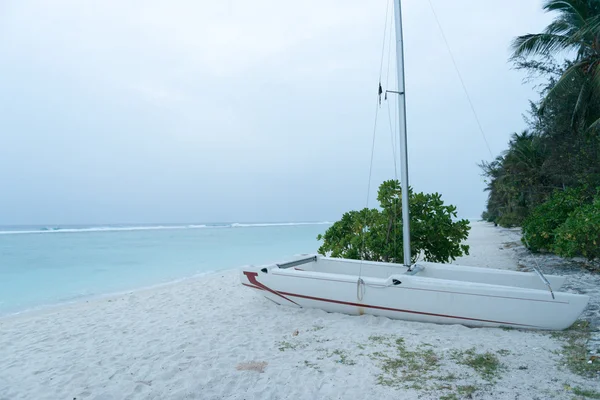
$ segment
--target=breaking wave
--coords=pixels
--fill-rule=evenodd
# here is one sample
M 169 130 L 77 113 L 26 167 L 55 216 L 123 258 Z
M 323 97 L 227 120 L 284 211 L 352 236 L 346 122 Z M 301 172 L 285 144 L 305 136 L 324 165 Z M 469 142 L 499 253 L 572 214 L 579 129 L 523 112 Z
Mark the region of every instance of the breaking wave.
M 129 231 L 169 230 L 202 229 L 237 228 L 262 227 L 316 225 L 329 225 L 332 223 L 325 221 L 320 222 L 292 222 L 270 223 L 222 223 L 209 224 L 165 225 L 113 226 L 110 225 L 104 226 L 74 227 L 31 227 L 21 228 L 15 227 L 12 229 L 0 228 L 0 235 L 31 234 L 73 233 L 98 232 Z

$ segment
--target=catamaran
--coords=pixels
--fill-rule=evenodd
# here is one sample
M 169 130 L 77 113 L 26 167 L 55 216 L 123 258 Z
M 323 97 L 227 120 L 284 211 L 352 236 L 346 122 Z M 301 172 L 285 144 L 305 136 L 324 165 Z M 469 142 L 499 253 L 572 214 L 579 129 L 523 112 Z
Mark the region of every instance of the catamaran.
M 326 311 L 357 315 L 368 314 L 396 319 L 433 323 L 456 324 L 477 327 L 508 327 L 528 329 L 563 330 L 572 325 L 587 305 L 589 296 L 556 291 L 564 284 L 565 276 L 545 276 L 536 268 L 530 273 L 497 269 L 422 262 L 412 263 L 410 237 L 408 198 L 409 192 L 406 123 L 404 64 L 401 0 L 394 0 L 398 86 L 396 91 L 386 91 L 398 95 L 402 198 L 403 244 L 404 264 L 342 259 L 316 255 L 296 256 L 284 262 L 261 266 L 245 266 L 240 269 L 240 279 L 242 284 L 280 305 L 322 309 Z

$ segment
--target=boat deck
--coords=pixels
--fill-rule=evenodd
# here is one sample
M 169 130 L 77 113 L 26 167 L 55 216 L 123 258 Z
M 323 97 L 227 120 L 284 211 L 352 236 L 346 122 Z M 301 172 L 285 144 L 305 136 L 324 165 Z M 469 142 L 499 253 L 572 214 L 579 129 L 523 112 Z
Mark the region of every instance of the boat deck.
M 420 262 L 415 265 L 419 271 L 412 273 L 415 277 L 476 283 L 543 290 L 547 290 L 545 283 L 534 273 L 495 269 L 478 268 L 451 264 L 443 264 Z M 313 256 L 313 260 L 305 259 L 306 263 L 298 264 L 291 261 L 292 269 L 300 271 L 308 271 L 331 274 L 350 275 L 386 280 L 391 276 L 408 273 L 408 269 L 401 264 L 365 261 Z M 554 290 L 558 290 L 564 283 L 565 277 L 549 275 L 546 277 Z

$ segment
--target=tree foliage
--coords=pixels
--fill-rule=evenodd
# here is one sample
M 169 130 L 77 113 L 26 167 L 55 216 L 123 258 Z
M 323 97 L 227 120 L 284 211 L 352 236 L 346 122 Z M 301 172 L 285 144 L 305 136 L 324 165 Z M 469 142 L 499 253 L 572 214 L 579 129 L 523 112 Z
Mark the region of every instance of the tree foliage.
M 483 162 L 480 166 L 487 178 L 487 185 L 486 189 L 489 193 L 486 219 L 500 224 L 504 226 L 512 226 L 519 225 L 530 212 L 532 207 L 540 202 L 551 188 L 549 184 L 549 178 L 543 168 L 547 155 L 547 149 L 541 138 L 525 130 L 520 134 L 514 134 L 509 144 L 509 149 L 490 163 Z
M 379 209 L 365 209 L 347 212 L 322 235 L 316 238 L 324 242 L 317 252 L 323 255 L 343 258 L 390 262 L 403 262 L 402 213 L 402 200 L 400 184 L 396 179 L 382 182 L 378 192 Z M 456 206 L 444 204 L 439 193 L 429 194 L 415 193 L 410 189 L 409 202 L 411 233 L 411 259 L 413 263 L 421 256 L 427 261 L 438 262 L 447 262 L 468 253 L 469 246 L 463 243 L 467 238 L 470 227 L 467 220 L 457 220 Z
M 523 223 L 523 240 L 530 249 L 535 252 L 544 250 L 549 251 L 554 250 L 556 231 L 582 203 L 585 203 L 587 199 L 586 191 L 580 188 L 572 188 L 564 191 L 556 191 L 547 201 L 536 207 Z
M 583 256 L 591 260 L 596 258 L 600 258 L 600 195 L 594 202 L 577 208 L 557 230 L 555 234 L 556 238 L 553 249 L 557 254 L 567 257 Z
M 548 250 L 567 256 L 582 255 L 595 258 L 595 227 L 589 221 L 595 221 L 597 209 L 591 201 L 600 185 L 600 0 L 544 0 L 543 7 L 545 11 L 553 13 L 555 18 L 542 32 L 517 37 L 512 44 L 513 51 L 512 60 L 516 68 L 528 72 L 530 78 L 542 83 L 538 85 L 540 99 L 531 102 L 526 118 L 528 129 L 520 134 L 514 134 L 508 144 L 508 149 L 494 160 L 480 164 L 486 179 L 488 195 L 487 208 L 483 215 L 486 219 L 504 226 L 522 226 L 525 241 L 533 251 Z M 562 62 L 556 62 L 557 57 L 564 58 Z
M 519 36 L 513 42 L 514 58 L 525 57 L 547 57 L 552 54 L 567 52 L 576 56 L 562 72 L 558 79 L 547 92 L 542 103 L 542 110 L 547 103 L 574 93 L 577 100 L 572 104 L 568 120 L 574 130 L 580 129 L 591 130 L 597 132 L 600 125 L 600 43 L 600 0 L 545 0 L 543 7 L 546 12 L 555 12 L 555 18 L 541 33 Z

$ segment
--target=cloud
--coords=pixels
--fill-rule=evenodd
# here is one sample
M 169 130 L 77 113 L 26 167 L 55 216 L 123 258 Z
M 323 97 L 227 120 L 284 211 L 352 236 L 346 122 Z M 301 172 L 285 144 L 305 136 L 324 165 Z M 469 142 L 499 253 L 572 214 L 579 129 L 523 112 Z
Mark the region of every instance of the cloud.
M 0 15 L 0 92 L 0 181 L 11 187 L 0 199 L 0 223 L 88 222 L 91 214 L 98 222 L 182 220 L 335 219 L 346 209 L 364 207 L 387 0 L 308 0 L 297 2 L 274 0 L 171 1 L 61 0 L 7 0 Z M 411 182 L 417 190 L 442 192 L 463 216 L 476 217 L 484 207 L 485 195 L 476 163 L 489 157 L 427 2 L 405 1 L 404 6 L 408 116 Z M 513 0 L 498 5 L 475 0 L 433 1 L 494 153 L 504 148 L 511 132 L 523 129 L 521 114 L 535 95 L 507 65 L 508 45 L 515 35 L 539 30 L 547 20 L 536 5 Z M 379 114 L 372 188 L 394 175 L 387 106 L 384 102 Z M 393 42 L 391 54 L 386 40 L 382 78 L 385 89 L 395 89 Z M 387 83 L 388 57 L 392 77 Z M 92 214 L 86 204 L 99 207 Z

